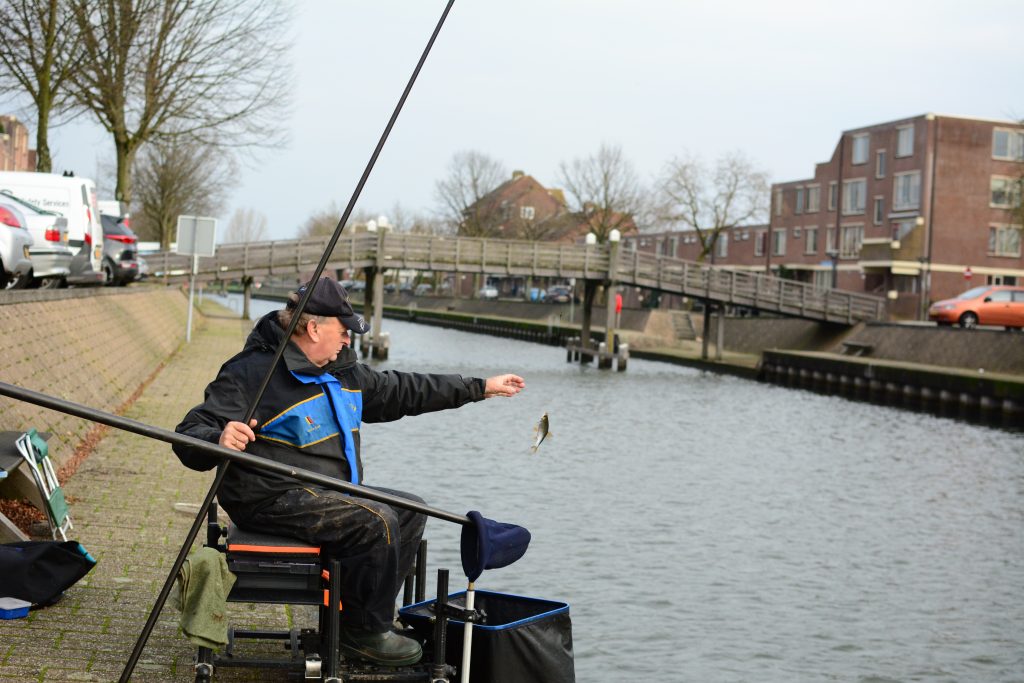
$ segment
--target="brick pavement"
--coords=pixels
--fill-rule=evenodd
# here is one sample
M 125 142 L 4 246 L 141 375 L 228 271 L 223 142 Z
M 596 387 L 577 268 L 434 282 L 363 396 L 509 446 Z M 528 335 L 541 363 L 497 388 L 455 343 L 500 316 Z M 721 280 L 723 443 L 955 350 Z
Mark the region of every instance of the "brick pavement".
M 28 619 L 0 621 L 0 681 L 117 681 L 194 516 L 174 510 L 175 503 L 200 503 L 212 479 L 212 473 L 195 473 L 181 466 L 167 444 L 111 429 L 64 487 L 70 498 L 75 537 L 98 561 L 96 568 L 55 606 L 30 613 Z M 221 362 L 240 349 L 249 324 L 222 316 L 229 312 L 208 307 L 203 328 L 193 335 L 192 342 L 175 355 L 125 416 L 171 430 L 186 411 L 201 400 L 203 387 L 214 376 Z M 135 671 L 132 681 L 191 681 L 194 649 L 178 631 L 178 613 L 168 606 L 162 614 Z M 232 624 L 283 628 L 291 619 L 312 620 L 312 612 L 276 606 L 231 605 Z M 217 681 L 283 680 L 283 675 L 221 668 Z

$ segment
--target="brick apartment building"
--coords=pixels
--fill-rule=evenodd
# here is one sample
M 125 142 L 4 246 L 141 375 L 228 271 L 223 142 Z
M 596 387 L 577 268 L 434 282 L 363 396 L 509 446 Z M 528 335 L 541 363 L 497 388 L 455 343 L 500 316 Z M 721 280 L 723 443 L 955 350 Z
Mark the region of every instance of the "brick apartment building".
M 36 157 L 35 150 L 29 150 L 29 132 L 25 125 L 12 115 L 2 115 L 0 119 L 0 171 L 34 171 L 36 167 Z
M 838 287 L 889 297 L 893 317 L 921 318 L 928 302 L 951 297 L 977 284 L 1018 284 L 1024 282 L 1020 214 L 1013 211 L 1021 202 L 1021 183 L 1024 176 L 1024 126 L 1014 123 L 929 114 L 842 132 L 829 161 L 817 164 L 812 178 L 773 184 L 769 225 L 730 229 L 716 247 L 715 264 L 768 269 L 789 278 L 827 286 L 835 279 Z M 700 247 L 695 236 L 684 232 L 641 235 L 635 248 L 695 259 Z
M 510 178 L 467 209 L 466 213 L 474 215 L 485 228 L 488 235 L 503 239 L 535 239 L 546 240 L 558 237 L 563 229 L 563 218 L 568 215 L 564 194 L 558 189 L 547 189 L 531 176 L 517 169 Z

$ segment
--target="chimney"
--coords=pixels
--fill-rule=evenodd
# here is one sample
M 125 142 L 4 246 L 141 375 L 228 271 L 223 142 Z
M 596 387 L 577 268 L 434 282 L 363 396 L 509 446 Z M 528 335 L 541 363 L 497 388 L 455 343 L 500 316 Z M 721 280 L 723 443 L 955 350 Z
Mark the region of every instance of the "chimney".
M 512 175 L 512 180 L 515 180 L 524 176 L 525 175 L 523 171 L 521 170 L 513 170 Z

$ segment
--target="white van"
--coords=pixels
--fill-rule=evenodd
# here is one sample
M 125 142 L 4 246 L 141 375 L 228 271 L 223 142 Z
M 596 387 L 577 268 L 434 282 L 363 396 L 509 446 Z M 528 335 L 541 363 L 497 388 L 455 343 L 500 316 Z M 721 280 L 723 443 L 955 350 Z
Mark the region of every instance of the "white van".
M 103 284 L 103 233 L 97 204 L 95 184 L 91 179 L 36 172 L 0 172 L 0 191 L 5 190 L 44 209 L 56 211 L 68 219 L 68 245 L 74 253 L 67 279 L 68 284 Z

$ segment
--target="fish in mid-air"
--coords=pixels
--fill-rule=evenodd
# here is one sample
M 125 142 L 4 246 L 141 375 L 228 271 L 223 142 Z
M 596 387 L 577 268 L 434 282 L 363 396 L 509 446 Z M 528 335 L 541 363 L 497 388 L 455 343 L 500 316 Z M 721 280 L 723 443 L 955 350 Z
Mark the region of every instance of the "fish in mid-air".
M 540 445 L 545 439 L 548 436 L 553 436 L 549 431 L 549 418 L 547 413 L 544 413 L 534 428 L 535 436 L 534 442 L 531 448 L 531 453 L 536 453 Z

